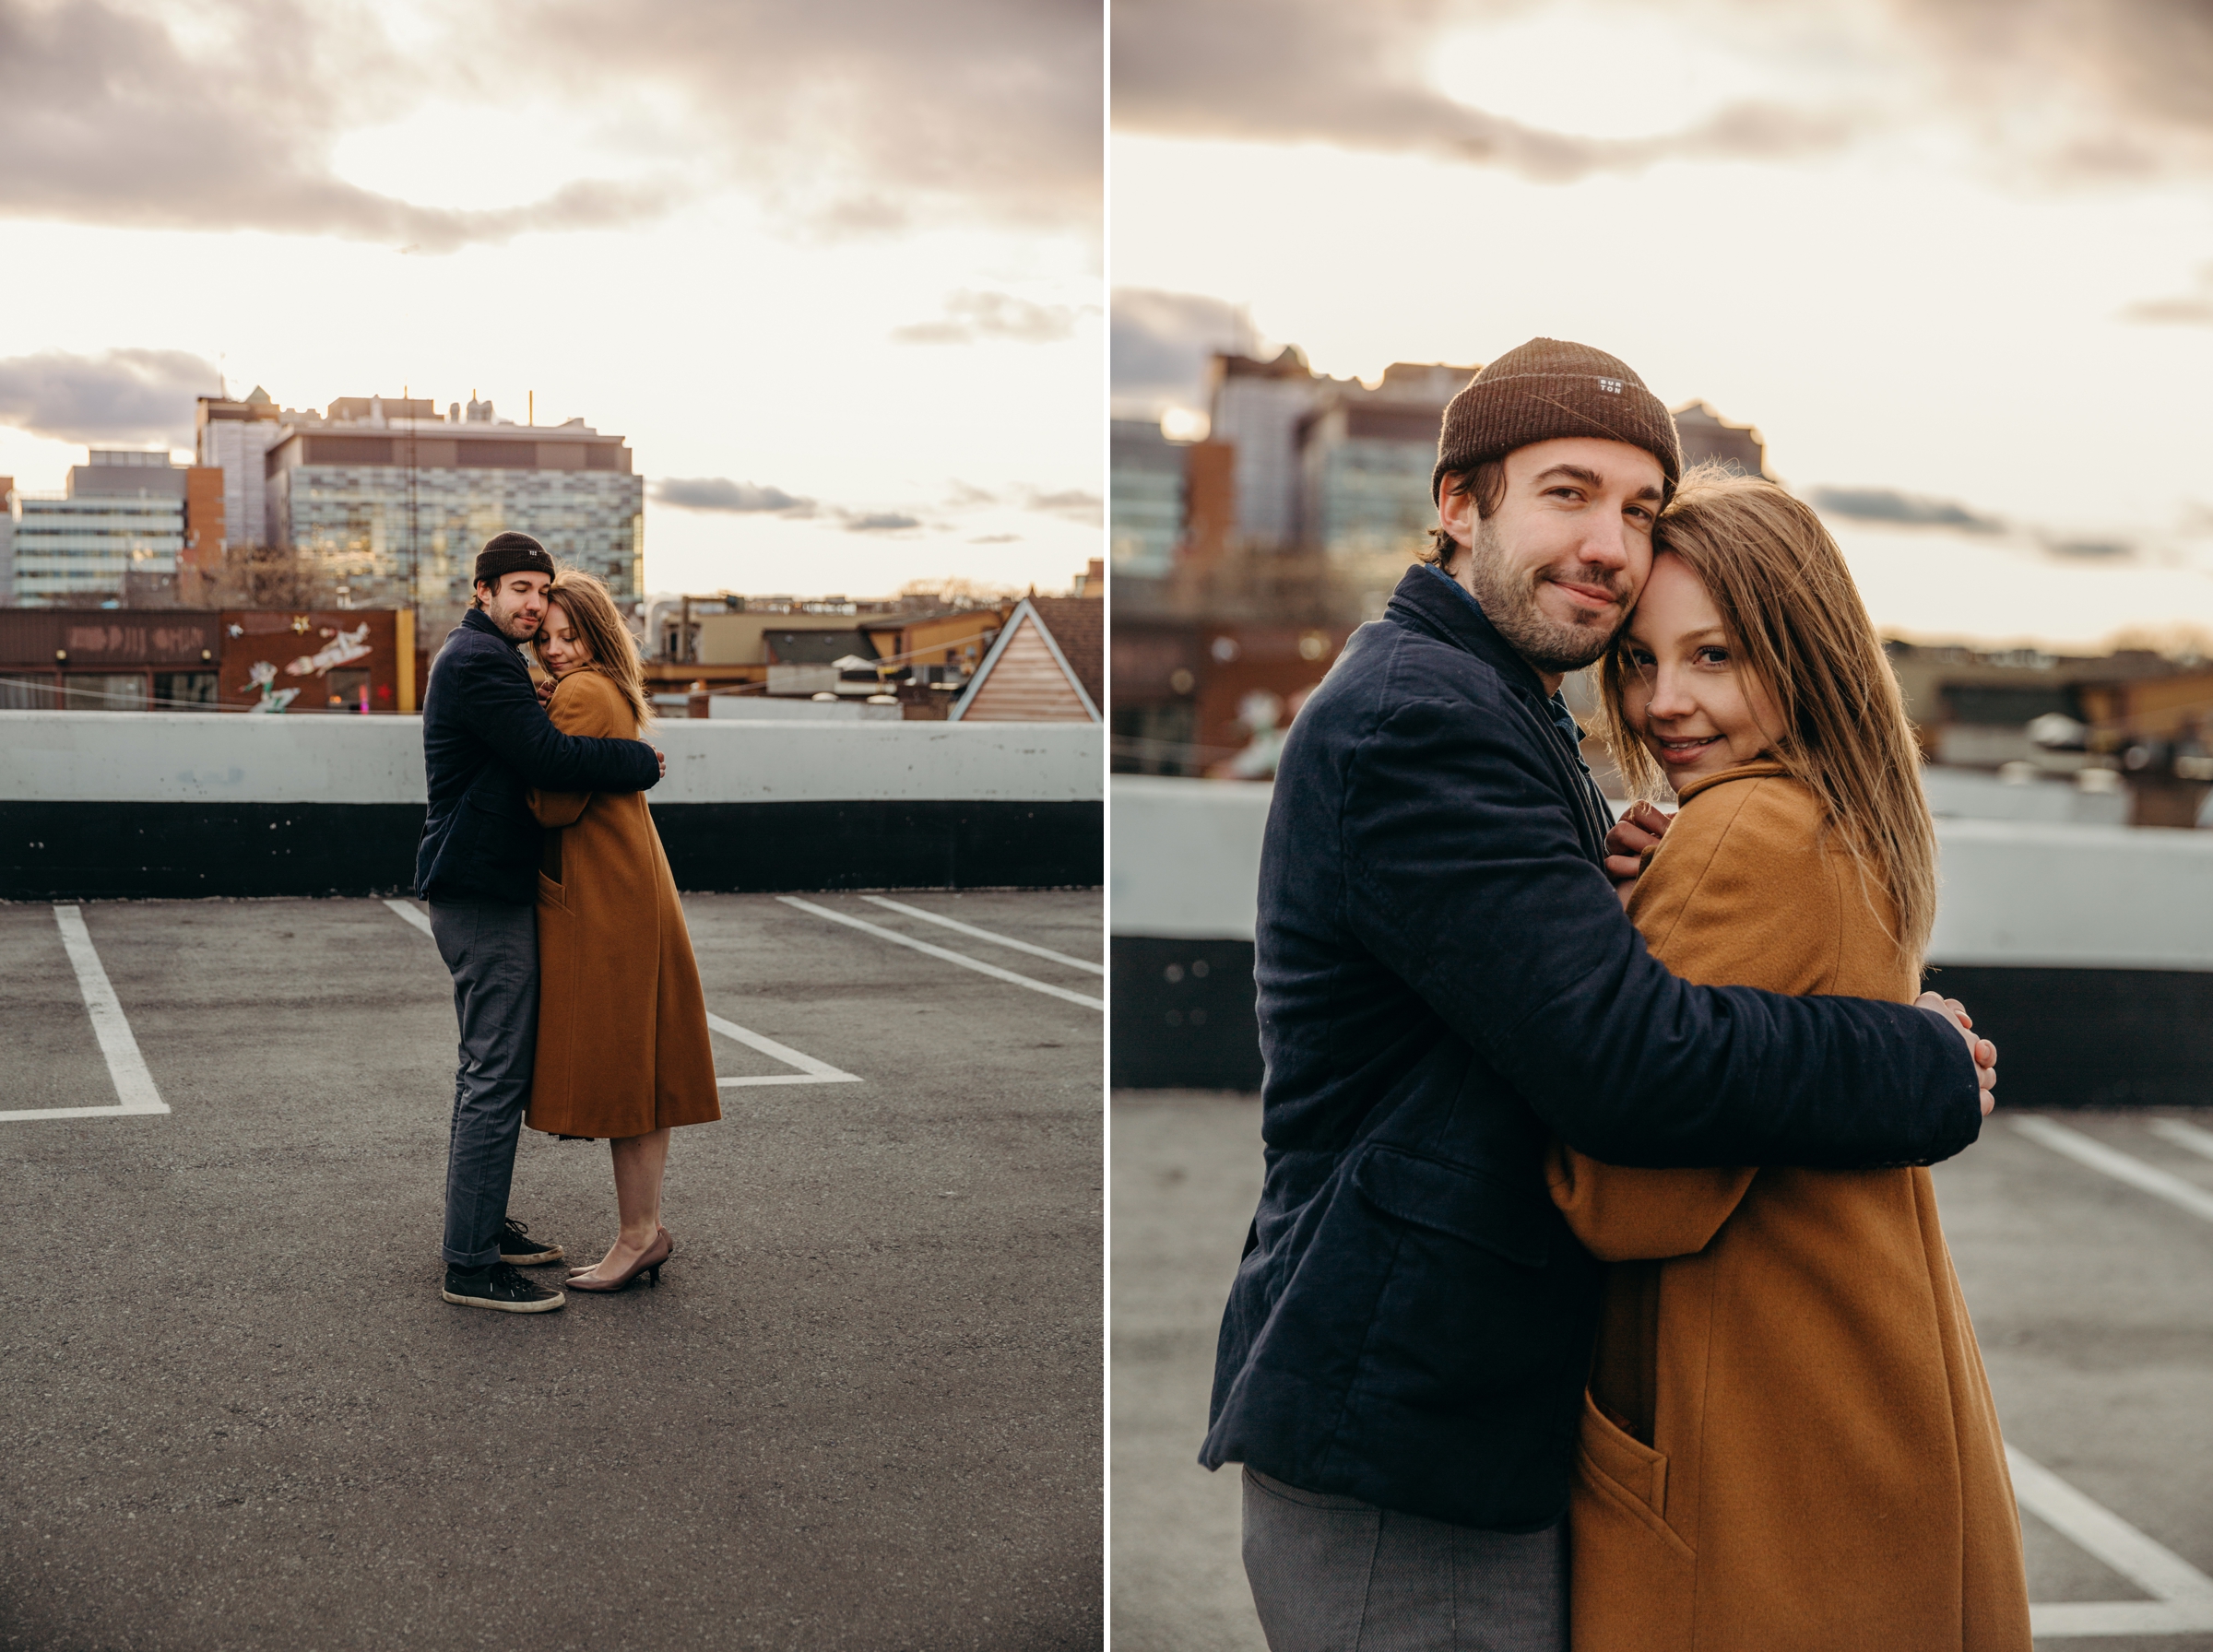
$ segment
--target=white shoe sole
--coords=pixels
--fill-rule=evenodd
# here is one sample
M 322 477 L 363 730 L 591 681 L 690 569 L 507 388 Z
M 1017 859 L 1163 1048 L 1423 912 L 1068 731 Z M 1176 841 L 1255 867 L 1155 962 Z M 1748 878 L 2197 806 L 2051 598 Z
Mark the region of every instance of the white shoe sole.
M 525 1256 L 502 1254 L 500 1260 L 507 1265 L 518 1267 L 529 1267 L 539 1266 L 562 1259 L 565 1257 L 565 1250 L 558 1245 L 544 1251 Z
M 462 1295 L 442 1289 L 441 1295 L 445 1302 L 458 1305 L 514 1313 L 530 1314 L 555 1311 L 565 1306 L 565 1294 L 557 1292 L 549 1300 L 514 1303 Z

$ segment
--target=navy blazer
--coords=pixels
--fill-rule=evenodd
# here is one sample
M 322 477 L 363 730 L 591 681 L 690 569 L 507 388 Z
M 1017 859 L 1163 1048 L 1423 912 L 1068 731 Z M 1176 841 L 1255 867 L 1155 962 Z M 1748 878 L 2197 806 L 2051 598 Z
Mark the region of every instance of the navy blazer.
M 564 736 L 554 728 L 538 697 L 516 644 L 473 607 L 447 639 L 432 664 L 425 696 L 423 727 L 429 804 L 416 864 L 415 892 L 429 901 L 482 900 L 533 904 L 542 833 L 524 800 L 527 787 L 573 792 L 642 792 L 657 784 L 660 767 L 652 747 L 641 741 Z
M 1296 1486 L 1490 1530 L 1535 1530 L 1564 1512 L 1603 1274 L 1549 1201 L 1541 1161 L 1554 1135 L 1604 1162 L 1639 1166 L 1782 1164 L 1844 1168 L 1935 1162 L 1977 1139 L 1981 1093 L 1964 1041 L 1943 1016 L 1908 1005 L 1686 985 L 1651 957 L 1601 869 L 1608 814 L 1540 681 L 1462 590 L 1430 568 L 1410 569 L 1379 620 L 1360 628 L 1291 727 L 1277 773 L 1262 855 L 1255 962 L 1264 1082 L 1265 1185 L 1223 1320 L 1204 1465 L 1244 1462 Z

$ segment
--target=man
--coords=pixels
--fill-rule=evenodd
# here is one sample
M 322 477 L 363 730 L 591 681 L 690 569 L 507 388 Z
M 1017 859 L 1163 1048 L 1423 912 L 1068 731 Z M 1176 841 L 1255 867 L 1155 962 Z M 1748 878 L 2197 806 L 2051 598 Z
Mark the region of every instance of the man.
M 659 752 L 642 741 L 566 737 L 552 728 L 516 649 L 539 631 L 555 567 L 536 539 L 510 531 L 490 539 L 475 561 L 475 600 L 433 662 L 424 702 L 424 735 L 429 808 L 417 861 L 416 891 L 429 905 L 433 937 L 454 979 L 461 1049 L 449 1146 L 443 1298 L 457 1304 L 518 1313 L 556 1311 L 566 1298 L 525 1278 L 516 1267 L 558 1260 L 563 1248 L 536 1239 L 505 1214 L 515 1156 L 530 1088 L 538 1000 L 536 892 L 541 834 L 524 800 L 527 787 L 572 792 L 639 792 L 654 786 L 665 768 Z
M 1394 1647 L 1564 1648 L 1564 1512 L 1602 1276 L 1548 1200 L 1541 1156 L 1554 1135 L 1608 1162 L 1652 1167 L 1779 1163 L 1844 1168 L 1940 1161 L 1976 1139 L 1996 1056 L 1941 1009 L 1689 986 L 1651 960 L 1616 900 L 1604 862 L 1639 840 L 1611 819 L 1578 753 L 1580 736 L 1557 692 L 1563 674 L 1597 659 L 1632 608 L 1651 564 L 1652 526 L 1681 468 L 1673 419 L 1625 364 L 1581 346 L 1538 338 L 1486 367 L 1446 409 L 1435 475 L 1440 563 L 1410 569 L 1379 621 L 1361 628 L 1292 726 L 1278 772 L 1263 850 L 1255 960 L 1264 1078 L 1265 1186 L 1224 1318 L 1204 1465 L 1245 1464 L 1245 1561 L 1273 1652 Z

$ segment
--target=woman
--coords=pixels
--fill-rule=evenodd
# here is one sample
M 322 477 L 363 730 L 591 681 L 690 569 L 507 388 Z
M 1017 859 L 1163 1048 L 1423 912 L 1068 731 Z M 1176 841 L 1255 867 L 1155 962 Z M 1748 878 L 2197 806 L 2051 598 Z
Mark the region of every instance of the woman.
M 1939 1225 L 1928 1171 L 1627 1171 L 1555 1147 L 1552 1194 L 1577 1233 L 1611 1268 L 1570 1507 L 1572 1643 L 1580 1652 L 1816 1652 L 1847 1648 L 2028 1652 L 2030 1643 L 2019 1530 L 1991 1392 Z M 1692 982 L 1912 1001 L 1935 911 L 1935 841 L 1902 700 L 1840 551 L 1809 509 L 1772 483 L 1710 469 L 1691 473 L 1659 522 L 1652 573 L 1620 644 L 1603 667 L 1602 722 L 1625 777 L 1648 799 L 1671 784 L 1682 807 L 1628 895 L 1628 912 L 1657 957 Z
M 536 1129 L 562 1136 L 609 1139 L 620 1219 L 620 1234 L 598 1265 L 571 1274 L 568 1288 L 586 1292 L 621 1291 L 642 1274 L 655 1285 L 673 1245 L 659 1218 L 662 1181 L 672 1127 L 719 1119 L 718 1092 L 701 985 L 673 879 L 643 794 L 563 794 L 530 791 L 529 805 L 546 832 L 538 898 L 541 992 L 533 1090 L 527 1121 Z M 547 705 L 554 726 L 566 734 L 636 738 L 651 717 L 637 651 L 605 586 L 589 573 L 565 570 L 553 580 L 536 653 L 555 683 Z

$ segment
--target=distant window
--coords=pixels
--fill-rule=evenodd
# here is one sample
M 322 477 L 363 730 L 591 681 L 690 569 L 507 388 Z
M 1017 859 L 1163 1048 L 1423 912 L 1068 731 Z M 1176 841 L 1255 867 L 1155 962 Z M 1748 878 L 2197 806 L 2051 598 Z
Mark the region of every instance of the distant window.
M 538 444 L 534 442 L 496 440 L 464 441 L 456 444 L 459 467 L 495 468 L 535 468 Z
M 364 668 L 339 668 L 327 672 L 326 710 L 366 714 L 370 711 L 371 672 Z
M 148 709 L 148 678 L 143 673 L 73 673 L 65 674 L 62 710 L 142 711 Z
M 50 677 L 0 677 L 0 710 L 44 710 L 56 708 L 57 690 Z
M 156 672 L 153 678 L 155 709 L 172 710 L 214 709 L 218 703 L 218 674 L 211 672 Z
M 305 462 L 311 465 L 363 465 L 381 466 L 393 464 L 392 441 L 386 437 L 337 436 L 305 437 L 306 452 Z

